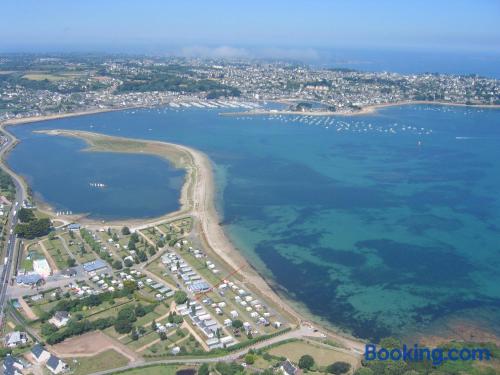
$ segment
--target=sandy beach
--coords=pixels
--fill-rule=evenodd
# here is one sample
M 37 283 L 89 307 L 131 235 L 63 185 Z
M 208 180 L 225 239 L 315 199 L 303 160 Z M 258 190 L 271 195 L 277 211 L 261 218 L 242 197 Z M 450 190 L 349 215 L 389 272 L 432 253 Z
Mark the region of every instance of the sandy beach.
M 177 167 L 186 169 L 186 176 L 180 198 L 181 209 L 159 218 L 147 220 L 131 220 L 106 222 L 105 226 L 121 227 L 125 225 L 137 230 L 163 223 L 167 218 L 172 220 L 187 216 L 193 217 L 195 224 L 194 230 L 204 245 L 206 250 L 214 255 L 230 269 L 238 270 L 238 277 L 246 286 L 270 301 L 293 321 L 296 327 L 309 320 L 291 307 L 249 263 L 233 245 L 220 225 L 220 219 L 214 204 L 215 192 L 212 163 L 208 157 L 200 151 L 184 146 L 165 142 L 134 140 L 126 138 L 114 137 L 83 131 L 56 130 L 40 131 L 49 135 L 77 137 L 86 141 L 89 146 L 88 151 L 96 151 L 138 153 L 155 155 L 167 159 Z M 347 336 L 330 331 L 327 327 L 322 327 L 330 334 L 332 338 L 346 347 L 358 350 L 363 350 L 363 342 Z M 103 223 L 84 218 L 80 222 L 91 228 L 101 228 Z

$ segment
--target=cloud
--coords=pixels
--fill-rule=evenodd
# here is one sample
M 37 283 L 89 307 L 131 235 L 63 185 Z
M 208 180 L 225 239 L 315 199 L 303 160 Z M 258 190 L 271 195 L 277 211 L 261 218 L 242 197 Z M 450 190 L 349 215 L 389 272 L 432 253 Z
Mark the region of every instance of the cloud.
M 180 51 L 179 55 L 186 57 L 197 57 L 220 58 L 235 58 L 250 57 L 249 53 L 246 49 L 242 48 L 238 48 L 227 46 L 221 46 L 213 48 L 201 46 L 191 46 L 189 47 L 183 47 Z
M 279 59 L 288 60 L 306 60 L 304 61 L 318 60 L 320 57 L 318 51 L 312 48 L 275 48 L 265 48 L 258 51 L 260 57 L 267 58 Z
M 314 61 L 321 59 L 318 51 L 312 48 L 277 48 L 271 47 L 247 49 L 249 48 L 241 48 L 224 45 L 224 46 L 213 47 L 201 46 L 189 46 L 181 48 L 176 54 L 185 57 L 219 58 L 231 59 L 232 58 L 259 58 L 285 60 Z

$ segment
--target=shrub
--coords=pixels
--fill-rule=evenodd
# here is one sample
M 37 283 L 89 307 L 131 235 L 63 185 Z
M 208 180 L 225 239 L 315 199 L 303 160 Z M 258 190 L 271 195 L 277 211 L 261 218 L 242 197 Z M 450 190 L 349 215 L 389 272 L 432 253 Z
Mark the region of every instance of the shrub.
M 351 366 L 349 363 L 340 361 L 334 363 L 326 367 L 327 372 L 335 375 L 339 375 L 347 373 L 350 370 Z
M 307 354 L 302 356 L 301 356 L 299 360 L 298 365 L 300 369 L 310 369 L 314 366 L 315 362 L 313 357 Z

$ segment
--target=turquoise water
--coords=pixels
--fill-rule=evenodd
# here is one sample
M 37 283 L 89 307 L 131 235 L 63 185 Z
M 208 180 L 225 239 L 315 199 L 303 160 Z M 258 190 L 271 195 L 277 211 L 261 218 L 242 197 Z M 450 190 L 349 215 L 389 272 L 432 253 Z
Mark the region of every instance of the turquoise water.
M 82 186 L 86 186 L 96 154 L 78 152 L 78 141 L 31 133 L 36 129 L 62 128 L 87 130 L 121 136 L 163 140 L 195 147 L 208 154 L 215 166 L 224 226 L 234 242 L 260 271 L 271 277 L 282 291 L 305 306 L 314 314 L 361 337 L 376 338 L 393 334 L 398 336 L 440 331 L 448 321 L 458 317 L 499 333 L 500 303 L 500 152 L 500 111 L 436 106 L 406 106 L 384 109 L 374 116 L 298 120 L 296 116 L 239 118 L 219 116 L 216 110 L 148 110 L 115 112 L 49 121 L 10 128 L 23 141 L 9 156 L 9 165 L 29 178 L 35 190 L 49 202 L 74 211 L 91 212 L 96 218 L 149 217 L 165 212 L 165 206 L 177 203 L 181 176 L 164 162 L 152 157 L 101 153 L 99 163 L 117 171 L 104 182 L 111 187 L 120 186 L 124 191 L 100 206 L 94 196 L 82 194 Z M 143 197 L 136 206 L 130 207 L 131 196 Z M 160 164 L 150 168 L 144 167 L 154 160 Z

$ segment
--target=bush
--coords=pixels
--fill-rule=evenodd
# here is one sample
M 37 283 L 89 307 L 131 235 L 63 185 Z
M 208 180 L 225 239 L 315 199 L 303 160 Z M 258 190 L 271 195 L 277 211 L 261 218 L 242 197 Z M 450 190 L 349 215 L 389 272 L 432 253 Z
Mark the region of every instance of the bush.
M 114 327 L 117 333 L 124 334 L 131 332 L 131 331 L 133 327 L 131 322 L 127 320 L 120 319 L 115 322 Z
M 349 363 L 340 361 L 334 363 L 326 367 L 327 372 L 335 375 L 339 375 L 347 373 L 350 370 L 351 366 Z
M 238 329 L 242 327 L 243 327 L 243 322 L 240 320 L 237 319 L 232 322 L 232 327 Z
M 205 363 L 201 365 L 198 370 L 198 375 L 209 375 L 210 371 L 209 372 L 209 367 L 207 363 Z
M 250 353 L 249 353 L 245 355 L 245 359 L 244 359 L 246 364 L 251 365 L 255 363 L 255 355 Z
M 306 354 L 306 355 L 301 356 L 299 360 L 298 365 L 300 369 L 310 369 L 314 366 L 315 362 L 313 357 L 309 355 Z
M 121 230 L 122 235 L 129 235 L 130 233 L 130 229 L 126 226 L 124 226 Z
M 187 300 L 187 296 L 186 292 L 179 290 L 175 292 L 174 297 L 176 304 L 184 304 Z
M 365 367 L 361 367 L 353 374 L 356 375 L 374 375 L 374 371 L 369 368 Z
M 140 304 L 138 304 L 135 308 L 135 315 L 138 317 L 142 317 L 146 315 L 147 313 L 146 309 Z

